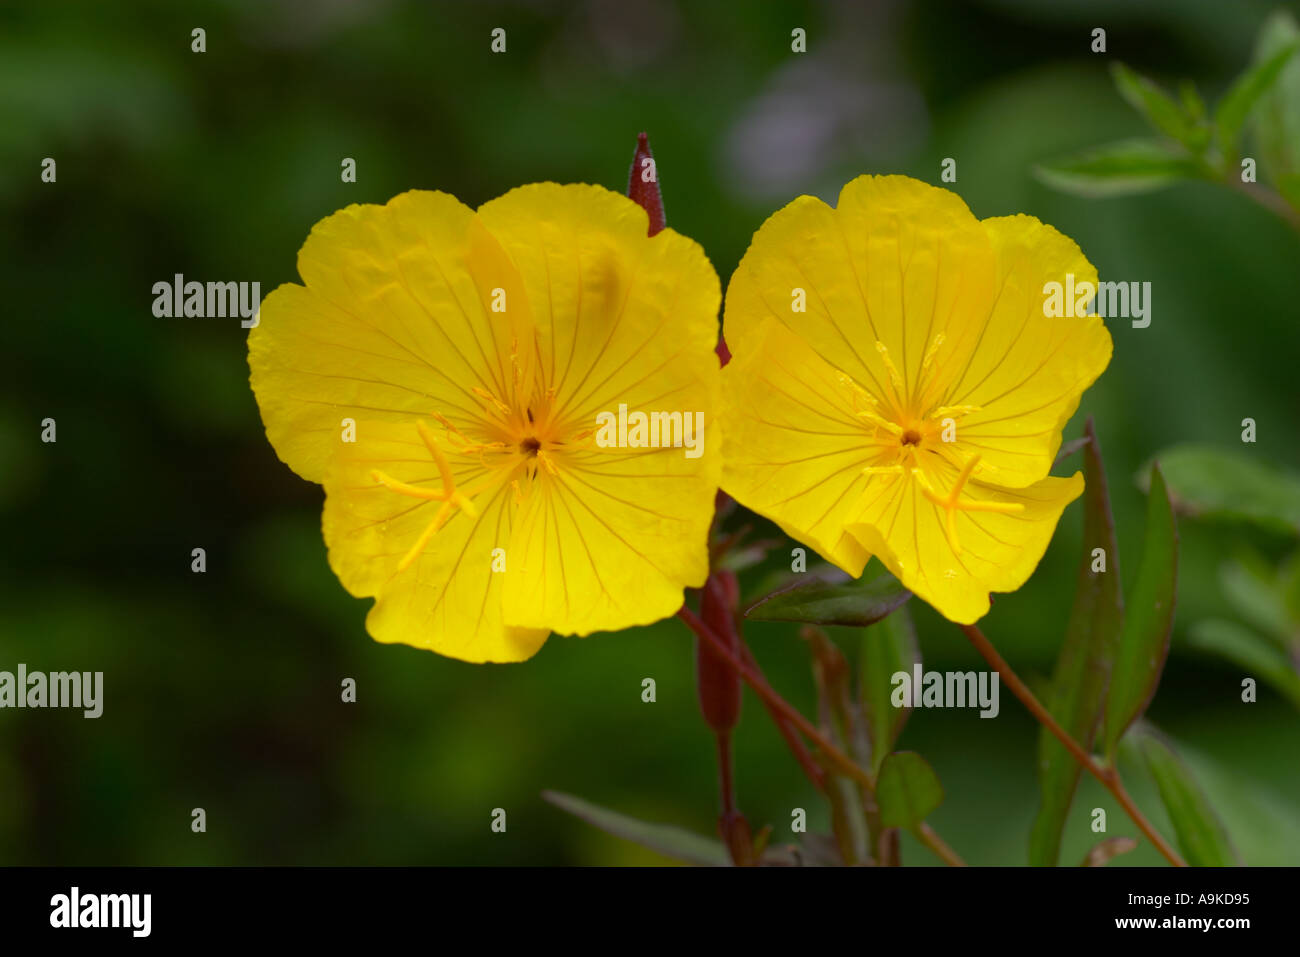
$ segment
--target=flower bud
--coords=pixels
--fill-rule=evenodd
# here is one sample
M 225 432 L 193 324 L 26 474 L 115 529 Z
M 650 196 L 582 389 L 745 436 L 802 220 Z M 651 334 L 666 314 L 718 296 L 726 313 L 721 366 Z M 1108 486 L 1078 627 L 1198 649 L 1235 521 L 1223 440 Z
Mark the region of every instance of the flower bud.
M 741 703 L 741 678 L 733 666 L 714 650 L 709 642 L 697 638 L 697 675 L 699 700 L 706 722 L 718 733 L 728 732 L 737 724 Z M 735 623 L 738 589 L 734 574 L 726 569 L 711 573 L 701 593 L 701 620 L 735 655 L 740 655 L 740 643 Z
M 653 236 L 664 228 L 666 223 L 662 198 L 659 186 L 657 169 L 648 142 L 647 134 L 643 132 L 638 135 L 638 143 L 629 175 L 628 196 L 645 209 L 649 217 L 648 235 Z

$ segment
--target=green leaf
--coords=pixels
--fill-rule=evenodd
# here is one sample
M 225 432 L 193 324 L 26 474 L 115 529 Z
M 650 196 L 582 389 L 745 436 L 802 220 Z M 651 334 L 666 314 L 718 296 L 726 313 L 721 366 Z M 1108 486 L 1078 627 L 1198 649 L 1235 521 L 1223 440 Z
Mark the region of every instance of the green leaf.
M 1290 205 L 1300 210 L 1300 172 L 1274 172 L 1275 185 L 1279 192 Z M 1300 97 L 1297 97 L 1297 103 L 1300 103 Z M 1296 148 L 1300 152 L 1300 145 Z
M 861 627 L 880 621 L 909 599 L 912 595 L 890 573 L 884 572 L 869 581 L 861 579 L 841 584 L 830 584 L 816 580 L 787 588 L 762 598 L 746 611 L 745 616 L 755 620 L 774 621 L 796 621 L 822 625 L 833 625 Z
M 1278 580 L 1276 572 L 1261 557 L 1245 552 L 1241 558 L 1228 561 L 1221 566 L 1219 578 L 1225 595 L 1240 618 L 1272 639 L 1279 648 L 1288 649 L 1300 640 L 1300 629 L 1292 620 L 1287 604 L 1286 585 Z
M 936 774 L 927 762 L 916 752 L 902 751 L 889 754 L 883 762 L 877 782 L 876 797 L 879 804 L 882 824 L 887 827 L 917 828 L 943 801 L 943 791 Z
M 852 669 L 837 645 L 815 626 L 805 625 L 800 635 L 808 642 L 813 655 L 813 669 L 818 701 L 818 720 L 823 730 L 837 746 L 853 755 L 855 762 L 865 762 L 866 741 L 863 717 L 852 696 Z M 861 791 L 857 782 L 841 775 L 835 765 L 819 752 L 816 756 L 826 774 L 826 795 L 830 804 L 832 829 L 844 864 L 852 866 L 865 862 L 870 855 L 868 829 Z
M 1277 582 L 1290 620 L 1300 629 L 1300 552 L 1295 552 L 1278 567 Z
M 1294 535 L 1300 534 L 1300 477 L 1276 469 L 1247 453 L 1210 446 L 1188 444 L 1166 449 L 1157 455 L 1178 511 L 1196 517 L 1244 521 Z M 1139 485 L 1149 486 L 1149 468 L 1145 466 L 1139 474 Z
M 1133 721 L 1142 715 L 1156 691 L 1168 652 L 1176 596 L 1178 537 L 1173 507 L 1159 465 L 1153 465 L 1142 557 L 1135 585 L 1128 601 L 1105 709 L 1105 755 L 1113 759 L 1116 744 Z
M 1234 866 L 1240 863 L 1223 827 L 1197 783 L 1167 741 L 1149 725 L 1141 725 L 1138 730 L 1140 751 L 1160 793 L 1161 799 L 1173 825 L 1178 845 L 1188 863 L 1193 866 Z
M 1057 189 L 1080 196 L 1098 198 L 1150 192 L 1178 181 L 1199 178 L 1204 175 L 1204 167 L 1194 158 L 1157 141 L 1145 140 L 1129 140 L 1090 150 L 1072 157 L 1038 165 L 1034 170 L 1039 179 Z
M 1123 622 L 1123 602 L 1117 540 L 1103 463 L 1092 420 L 1085 425 L 1084 464 L 1085 482 L 1083 552 L 1077 580 L 1074 602 L 1052 681 L 1048 710 L 1085 750 L 1092 748 L 1102 713 Z M 1043 728 L 1039 731 L 1038 754 L 1040 805 L 1030 836 L 1029 863 L 1035 866 L 1054 866 L 1058 863 L 1062 831 L 1080 778 L 1081 767 L 1054 735 Z M 1093 550 L 1104 549 L 1105 572 L 1094 572 Z
M 1256 132 L 1264 166 L 1281 193 L 1296 207 L 1300 209 L 1300 56 L 1288 61 L 1269 90 L 1261 97 L 1256 114 Z M 1291 14 L 1284 10 L 1276 10 L 1264 21 L 1256 43 L 1255 60 L 1257 64 L 1265 63 L 1278 53 L 1300 40 L 1300 28 Z
M 1118 61 L 1111 65 L 1111 73 L 1117 88 L 1125 100 L 1135 109 L 1157 130 L 1184 144 L 1190 142 L 1193 125 L 1178 104 L 1153 82 Z
M 641 821 L 601 807 L 574 796 L 559 792 L 543 791 L 541 796 L 552 804 L 605 832 L 632 842 L 671 858 L 688 863 L 707 866 L 725 866 L 731 864 L 729 855 L 723 843 L 671 825 L 657 824 Z
M 891 701 L 894 674 L 904 672 L 910 675 L 921 660 L 914 627 L 906 607 L 865 630 L 860 656 L 859 693 L 870 736 L 871 769 L 875 775 L 879 773 L 883 762 L 892 749 L 911 711 L 911 707 L 894 707 Z
M 826 772 L 826 796 L 830 806 L 832 831 L 842 864 L 856 866 L 866 862 L 869 856 L 870 837 L 862 801 L 862 794 L 856 782 L 837 773 L 831 762 L 823 758 L 819 761 Z
M 1191 120 L 1198 122 L 1206 117 L 1205 104 L 1196 87 L 1195 83 L 1190 80 L 1182 80 L 1179 86 L 1180 99 L 1183 105 L 1184 110 Z
M 799 634 L 809 645 L 812 655 L 813 672 L 817 691 L 819 722 L 830 732 L 835 743 L 842 747 L 848 746 L 853 734 L 854 717 L 852 713 L 851 670 L 847 659 L 837 645 L 828 638 L 820 629 L 813 626 L 805 626 Z
M 1267 683 L 1287 697 L 1295 707 L 1300 708 L 1300 676 L 1285 653 L 1260 635 L 1238 622 L 1216 619 L 1207 619 L 1196 623 L 1189 629 L 1188 642 L 1193 647 L 1220 655 L 1240 666 L 1246 673 L 1243 677 L 1255 677 Z
M 1221 148 L 1225 156 L 1236 158 L 1241 131 L 1248 117 L 1263 95 L 1270 90 L 1288 61 L 1300 46 L 1300 42 L 1294 41 L 1269 54 L 1266 59 L 1256 62 L 1238 78 L 1220 101 L 1215 111 L 1215 123 Z

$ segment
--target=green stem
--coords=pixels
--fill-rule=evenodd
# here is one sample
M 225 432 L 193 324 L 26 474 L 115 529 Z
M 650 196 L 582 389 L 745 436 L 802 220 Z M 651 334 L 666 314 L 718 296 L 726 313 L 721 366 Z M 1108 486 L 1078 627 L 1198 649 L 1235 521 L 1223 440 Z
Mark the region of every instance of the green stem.
M 1260 183 L 1243 183 L 1236 175 L 1229 175 L 1225 181 L 1228 186 L 1248 197 L 1261 206 L 1279 216 L 1294 229 L 1300 232 L 1300 212 L 1296 209 L 1279 193 Z

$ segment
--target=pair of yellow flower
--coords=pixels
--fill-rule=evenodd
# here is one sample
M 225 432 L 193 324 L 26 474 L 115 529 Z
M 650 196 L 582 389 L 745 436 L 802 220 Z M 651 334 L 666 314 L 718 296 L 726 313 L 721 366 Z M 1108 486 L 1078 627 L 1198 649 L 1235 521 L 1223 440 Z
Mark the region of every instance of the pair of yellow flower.
M 535 184 L 514 190 L 474 211 L 446 193 L 410 191 L 382 206 L 352 205 L 317 224 L 298 256 L 303 285 L 285 284 L 267 296 L 249 340 L 251 379 L 269 438 L 286 465 L 327 490 L 322 526 L 332 568 L 352 595 L 376 597 L 366 627 L 378 641 L 407 643 L 471 662 L 530 658 L 551 632 L 580 635 L 644 624 L 672 615 L 708 574 L 707 537 L 718 487 L 855 577 L 873 554 L 909 588 L 955 622 L 971 623 L 988 611 L 990 591 L 1014 591 L 1033 573 L 1065 505 L 1082 492 L 1082 477 L 1049 477 L 1063 426 L 1111 356 L 1111 340 L 1099 317 L 1045 318 L 1044 283 L 1098 278 L 1074 242 L 1029 216 L 977 220 L 957 195 L 905 177 L 862 177 L 846 185 L 835 209 L 804 195 L 762 225 L 728 286 L 723 330 L 734 359 L 722 370 L 715 355 L 720 280 L 699 245 L 669 229 L 648 238 L 646 211 L 626 197 L 592 185 Z M 627 409 L 696 413 L 704 421 L 703 455 L 688 458 L 680 447 L 619 447 L 593 441 L 599 414 Z

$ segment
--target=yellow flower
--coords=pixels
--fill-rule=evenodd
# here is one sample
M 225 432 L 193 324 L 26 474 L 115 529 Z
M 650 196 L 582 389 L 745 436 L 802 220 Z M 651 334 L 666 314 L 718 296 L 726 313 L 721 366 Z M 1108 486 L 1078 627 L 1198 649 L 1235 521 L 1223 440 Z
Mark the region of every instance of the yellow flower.
M 251 379 L 269 439 L 282 460 L 301 476 L 326 487 L 323 529 L 331 567 L 352 595 L 376 597 L 366 628 L 380 642 L 403 642 L 469 661 L 518 661 L 534 655 L 551 631 L 579 635 L 648 623 L 676 612 L 685 587 L 702 585 L 707 573 L 707 533 L 719 478 L 717 320 L 720 292 L 717 276 L 698 244 L 668 229 L 648 239 L 646 213 L 631 200 L 597 186 L 543 183 L 520 187 L 474 211 L 445 193 L 412 191 L 378 205 L 353 205 L 317 223 L 298 256 L 303 285 L 285 284 L 267 296 L 249 342 Z M 702 425 L 703 455 L 673 447 L 611 447 L 597 434 L 600 413 L 618 414 L 621 404 L 632 410 L 692 413 Z
M 723 371 L 724 490 L 856 577 L 873 553 L 909 588 L 954 622 L 973 623 L 989 609 L 989 591 L 1015 591 L 1035 570 L 1064 507 L 1083 491 L 1083 476 L 1048 477 L 1064 425 L 1112 355 L 1111 339 L 1099 317 L 1048 318 L 1043 313 L 1045 283 L 1096 283 L 1096 272 L 1074 242 L 1030 216 L 975 219 L 958 195 L 902 176 L 862 177 L 844 187 L 836 209 L 805 195 L 772 216 L 757 232 L 727 291 L 723 332 L 734 359 Z

